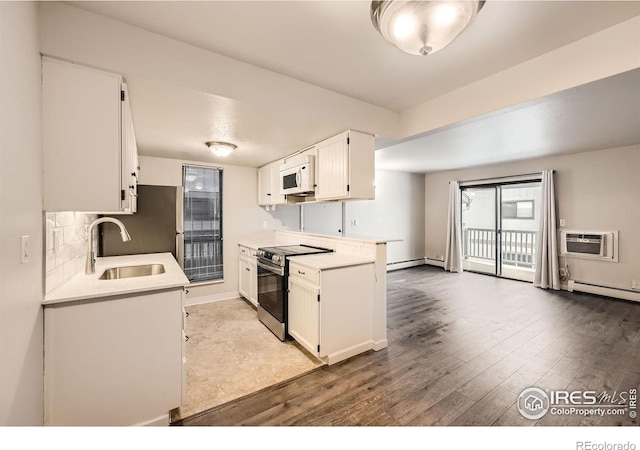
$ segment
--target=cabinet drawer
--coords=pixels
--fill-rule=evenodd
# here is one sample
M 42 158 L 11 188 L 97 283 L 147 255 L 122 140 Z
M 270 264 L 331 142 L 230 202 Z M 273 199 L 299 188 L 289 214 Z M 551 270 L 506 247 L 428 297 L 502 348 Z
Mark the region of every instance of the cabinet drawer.
M 241 256 L 254 257 L 256 256 L 256 251 L 251 249 L 251 248 L 240 245 L 239 248 L 239 252 Z
M 292 261 L 290 264 L 290 268 L 289 275 L 292 277 L 296 277 L 307 281 L 315 285 L 319 285 L 320 280 L 319 271 L 296 263 Z

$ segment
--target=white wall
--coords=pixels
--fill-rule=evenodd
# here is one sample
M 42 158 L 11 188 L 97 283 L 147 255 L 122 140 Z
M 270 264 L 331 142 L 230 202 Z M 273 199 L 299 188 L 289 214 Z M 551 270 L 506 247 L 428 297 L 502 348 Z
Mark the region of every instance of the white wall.
M 302 206 L 303 210 L 304 228 L 305 232 L 339 236 L 342 234 L 343 202 L 324 202 L 322 203 L 312 203 Z
M 387 246 L 387 263 L 391 264 L 424 258 L 424 236 L 425 202 L 424 175 L 384 170 L 375 170 L 375 200 L 349 201 L 345 202 L 345 236 L 363 236 L 401 239 L 401 242 L 390 242 Z M 342 225 L 342 201 L 304 205 L 304 231 L 308 232 L 339 236 Z
M 619 230 L 619 263 L 596 261 L 573 258 L 569 260 L 572 279 L 612 287 L 631 288 L 631 280 L 640 278 L 640 211 L 637 207 L 640 188 L 640 178 L 637 171 L 640 166 L 640 145 L 552 157 L 539 158 L 526 161 L 429 174 L 425 176 L 426 213 L 425 220 L 426 243 L 425 247 L 426 257 L 435 259 L 445 251 L 447 218 L 448 182 L 452 180 L 461 181 L 530 173 L 548 169 L 556 170 L 555 176 L 558 217 L 566 220 L 566 229 L 607 230 Z
M 393 136 L 397 133 L 398 113 L 314 85 L 227 57 L 59 2 L 41 2 L 42 21 L 42 51 L 49 55 L 123 74 L 127 76 L 135 76 L 235 99 L 271 111 L 279 111 L 289 114 L 294 111 L 297 116 L 338 125 L 338 129 L 350 128 Z
M 214 167 L 222 167 L 224 171 L 223 180 L 223 252 L 224 282 L 190 287 L 187 299 L 187 305 L 208 301 L 238 296 L 238 242 L 242 240 L 259 240 L 262 236 L 266 238 L 273 235 L 268 230 L 278 229 L 287 230 L 297 230 L 299 226 L 299 206 L 277 206 L 275 211 L 267 211 L 257 205 L 257 168 L 216 165 Z M 202 165 L 204 163 L 140 156 L 140 184 L 174 186 L 182 186 L 182 164 L 187 163 Z
M 43 243 L 41 124 L 41 76 L 38 34 L 37 4 L 30 2 L 0 2 L 0 84 L 4 87 L 0 94 L 0 209 L 0 354 L 0 425 L 41 425 L 43 421 L 43 326 L 41 302 L 43 297 Z M 30 235 L 30 261 L 24 264 L 20 263 L 20 239 L 22 235 Z
M 402 239 L 402 242 L 390 242 L 387 246 L 387 263 L 393 263 L 424 258 L 424 212 L 425 204 L 424 175 L 382 170 L 376 170 L 375 175 L 375 200 L 346 202 L 345 231 L 347 235 L 364 236 L 371 236 Z M 356 225 L 352 224 L 355 219 Z

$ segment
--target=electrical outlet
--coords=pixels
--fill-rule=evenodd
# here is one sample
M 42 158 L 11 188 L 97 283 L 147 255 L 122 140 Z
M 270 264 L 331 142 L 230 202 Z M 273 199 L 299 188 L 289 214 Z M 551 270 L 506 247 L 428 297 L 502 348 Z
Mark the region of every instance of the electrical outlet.
M 268 229 L 268 221 L 263 221 L 263 229 Z
M 632 283 L 632 289 L 636 290 L 640 290 L 640 280 L 633 280 Z
M 565 225 L 566 227 L 566 220 L 564 219 L 560 219 L 560 226 L 564 227 Z

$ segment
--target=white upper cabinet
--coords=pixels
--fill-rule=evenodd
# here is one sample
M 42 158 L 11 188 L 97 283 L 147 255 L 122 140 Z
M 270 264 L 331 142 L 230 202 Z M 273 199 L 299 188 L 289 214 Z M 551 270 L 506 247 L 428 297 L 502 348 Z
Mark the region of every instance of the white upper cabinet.
M 126 89 L 121 76 L 43 56 L 43 151 L 44 211 L 82 211 L 102 213 L 135 213 L 137 175 L 137 150 Z
M 121 102 L 122 132 L 122 156 L 121 185 L 125 191 L 125 195 L 124 199 L 121 198 L 121 208 L 124 213 L 135 213 L 137 210 L 137 185 L 139 173 L 139 167 L 137 147 L 130 106 L 127 85 L 123 82 L 122 91 L 124 100 Z
M 284 160 L 279 160 L 261 167 L 258 171 L 258 205 L 263 206 L 277 205 L 286 203 L 285 196 L 280 193 L 280 166 Z
M 354 131 L 348 131 L 339 135 L 316 144 L 315 148 L 316 154 L 316 186 L 315 199 L 319 201 L 328 200 L 363 199 L 375 199 L 374 187 L 375 173 L 374 146 L 374 136 Z

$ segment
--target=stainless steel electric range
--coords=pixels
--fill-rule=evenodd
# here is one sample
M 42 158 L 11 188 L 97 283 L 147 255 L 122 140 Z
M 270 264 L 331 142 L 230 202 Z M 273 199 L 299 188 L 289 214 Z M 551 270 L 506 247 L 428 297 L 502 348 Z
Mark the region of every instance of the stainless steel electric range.
M 259 248 L 257 253 L 258 277 L 258 318 L 283 342 L 288 337 L 287 320 L 289 257 L 294 256 L 333 252 L 329 249 L 304 245 L 289 245 L 283 246 Z

